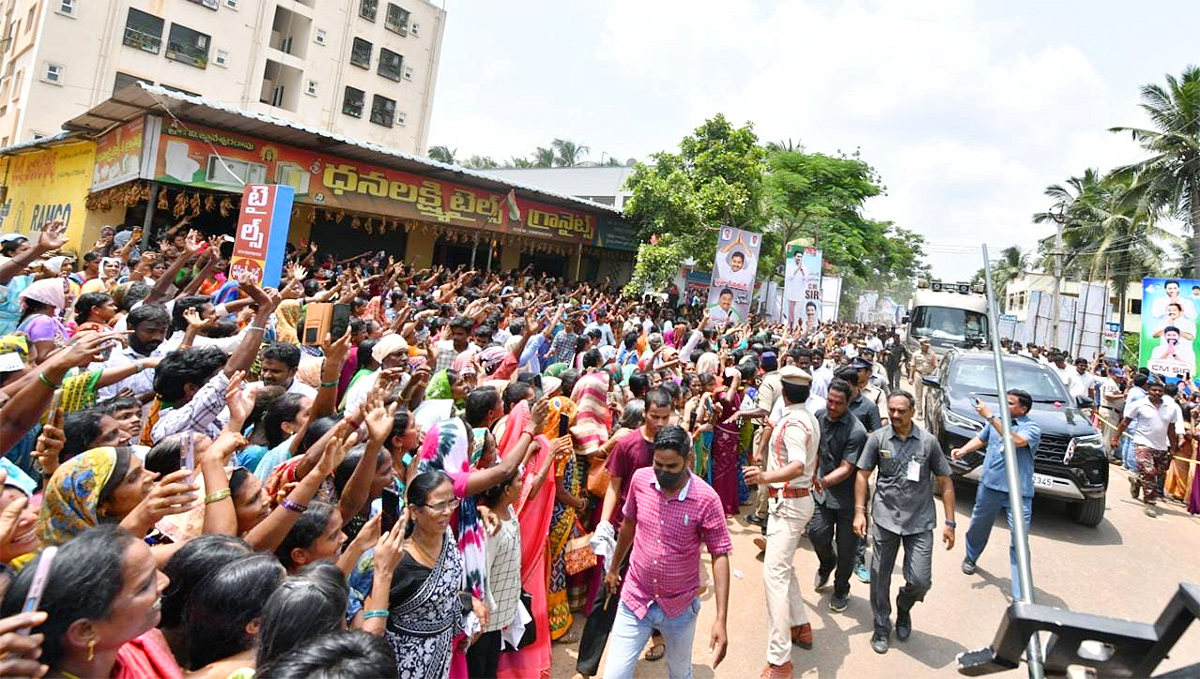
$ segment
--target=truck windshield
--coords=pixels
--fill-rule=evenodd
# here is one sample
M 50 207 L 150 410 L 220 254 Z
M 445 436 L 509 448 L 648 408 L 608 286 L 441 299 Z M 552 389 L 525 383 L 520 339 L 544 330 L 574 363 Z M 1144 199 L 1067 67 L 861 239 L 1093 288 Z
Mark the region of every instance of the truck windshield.
M 1006 385 L 1009 389 L 1020 389 L 1029 393 L 1034 402 L 1068 401 L 1068 397 L 1059 379 L 1049 368 L 1015 361 L 1005 361 L 1003 365 Z M 996 392 L 997 384 L 994 362 L 989 361 L 963 361 L 958 364 L 954 374 L 950 376 L 950 383 L 963 390 L 994 396 Z
M 985 339 L 987 331 L 987 318 L 985 314 L 971 310 L 949 307 L 925 306 L 914 308 L 911 320 L 911 333 L 920 337 L 926 337 L 934 341 L 939 340 L 945 343 L 959 343 L 968 339 L 981 340 Z

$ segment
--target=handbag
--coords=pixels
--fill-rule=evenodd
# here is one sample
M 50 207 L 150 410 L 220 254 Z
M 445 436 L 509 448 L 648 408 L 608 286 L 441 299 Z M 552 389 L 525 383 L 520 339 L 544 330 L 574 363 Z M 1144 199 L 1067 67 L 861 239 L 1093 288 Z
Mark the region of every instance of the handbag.
M 567 541 L 564 555 L 565 561 L 565 570 L 568 575 L 574 575 L 595 566 L 597 562 L 597 557 L 590 543 L 593 533 L 589 532 L 584 533 L 581 522 L 577 519 L 575 524 L 580 535 Z
M 604 497 L 610 484 L 611 476 L 606 467 L 606 459 L 595 455 L 588 458 L 589 468 L 587 473 L 586 486 L 588 492 L 595 496 L 602 498 Z

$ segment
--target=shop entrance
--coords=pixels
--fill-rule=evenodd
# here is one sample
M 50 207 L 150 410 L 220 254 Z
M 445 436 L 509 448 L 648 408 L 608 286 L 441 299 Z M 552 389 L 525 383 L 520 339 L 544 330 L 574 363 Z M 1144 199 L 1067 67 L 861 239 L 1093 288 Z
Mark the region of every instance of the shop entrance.
M 488 245 L 487 241 L 481 241 L 476 247 L 469 243 L 455 242 L 440 236 L 435 243 L 433 250 L 432 262 L 436 265 L 441 265 L 451 269 L 461 266 L 479 271 L 485 270 L 488 266 Z M 490 271 L 499 271 L 501 267 L 502 246 L 494 246 L 492 254 Z M 472 252 L 474 248 L 474 264 L 472 268 Z
M 556 255 L 534 254 L 522 254 L 520 260 L 521 269 L 532 265 L 532 271 L 535 275 L 544 273 L 550 276 L 563 279 L 567 273 L 567 267 L 569 259 L 573 265 L 573 259 Z

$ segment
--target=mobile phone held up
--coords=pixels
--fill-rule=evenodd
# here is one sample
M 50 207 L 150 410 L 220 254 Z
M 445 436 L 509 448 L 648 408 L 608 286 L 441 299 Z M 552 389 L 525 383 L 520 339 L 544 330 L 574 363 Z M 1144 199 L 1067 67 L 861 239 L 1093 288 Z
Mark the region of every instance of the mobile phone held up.
M 50 546 L 44 549 L 38 559 L 33 579 L 23 605 L 21 613 L 29 613 L 38 610 L 42 596 L 48 582 L 49 575 L 55 559 L 58 547 Z M 20 635 L 27 635 L 31 632 L 31 628 L 26 627 L 18 630 Z
M 335 341 L 344 335 L 349 324 L 351 316 L 351 308 L 349 304 L 333 303 L 312 303 L 305 308 L 305 317 L 301 339 L 303 344 L 309 346 L 320 346 L 327 334 L 331 341 Z
M 400 499 L 398 493 L 393 486 L 384 487 L 381 498 L 382 509 L 381 528 L 384 533 L 392 530 L 399 519 L 400 509 Z

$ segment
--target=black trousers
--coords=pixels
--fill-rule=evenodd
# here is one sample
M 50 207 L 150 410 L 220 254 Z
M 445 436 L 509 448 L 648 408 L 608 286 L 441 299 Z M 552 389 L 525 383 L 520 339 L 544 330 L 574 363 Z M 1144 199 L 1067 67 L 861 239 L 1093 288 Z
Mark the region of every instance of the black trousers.
M 819 561 L 819 572 L 834 574 L 834 594 L 843 597 L 849 595 L 850 585 L 849 578 L 853 571 L 857 555 L 858 538 L 854 533 L 852 527 L 854 510 L 850 508 L 833 509 L 822 503 L 815 503 L 814 512 L 807 529 L 808 535 Z
M 600 663 L 610 633 L 614 623 L 620 600 L 620 593 L 610 595 L 605 587 L 601 586 L 596 595 L 592 610 L 585 623 L 582 634 L 577 658 L 576 671 L 580 674 L 591 677 L 598 676 Z M 621 567 L 619 571 L 623 578 L 628 568 L 628 560 Z M 656 629 L 652 634 L 655 641 L 661 643 L 661 635 Z
M 468 676 L 472 679 L 495 679 L 501 651 L 501 630 L 483 633 L 467 650 L 466 655 L 468 670 Z

